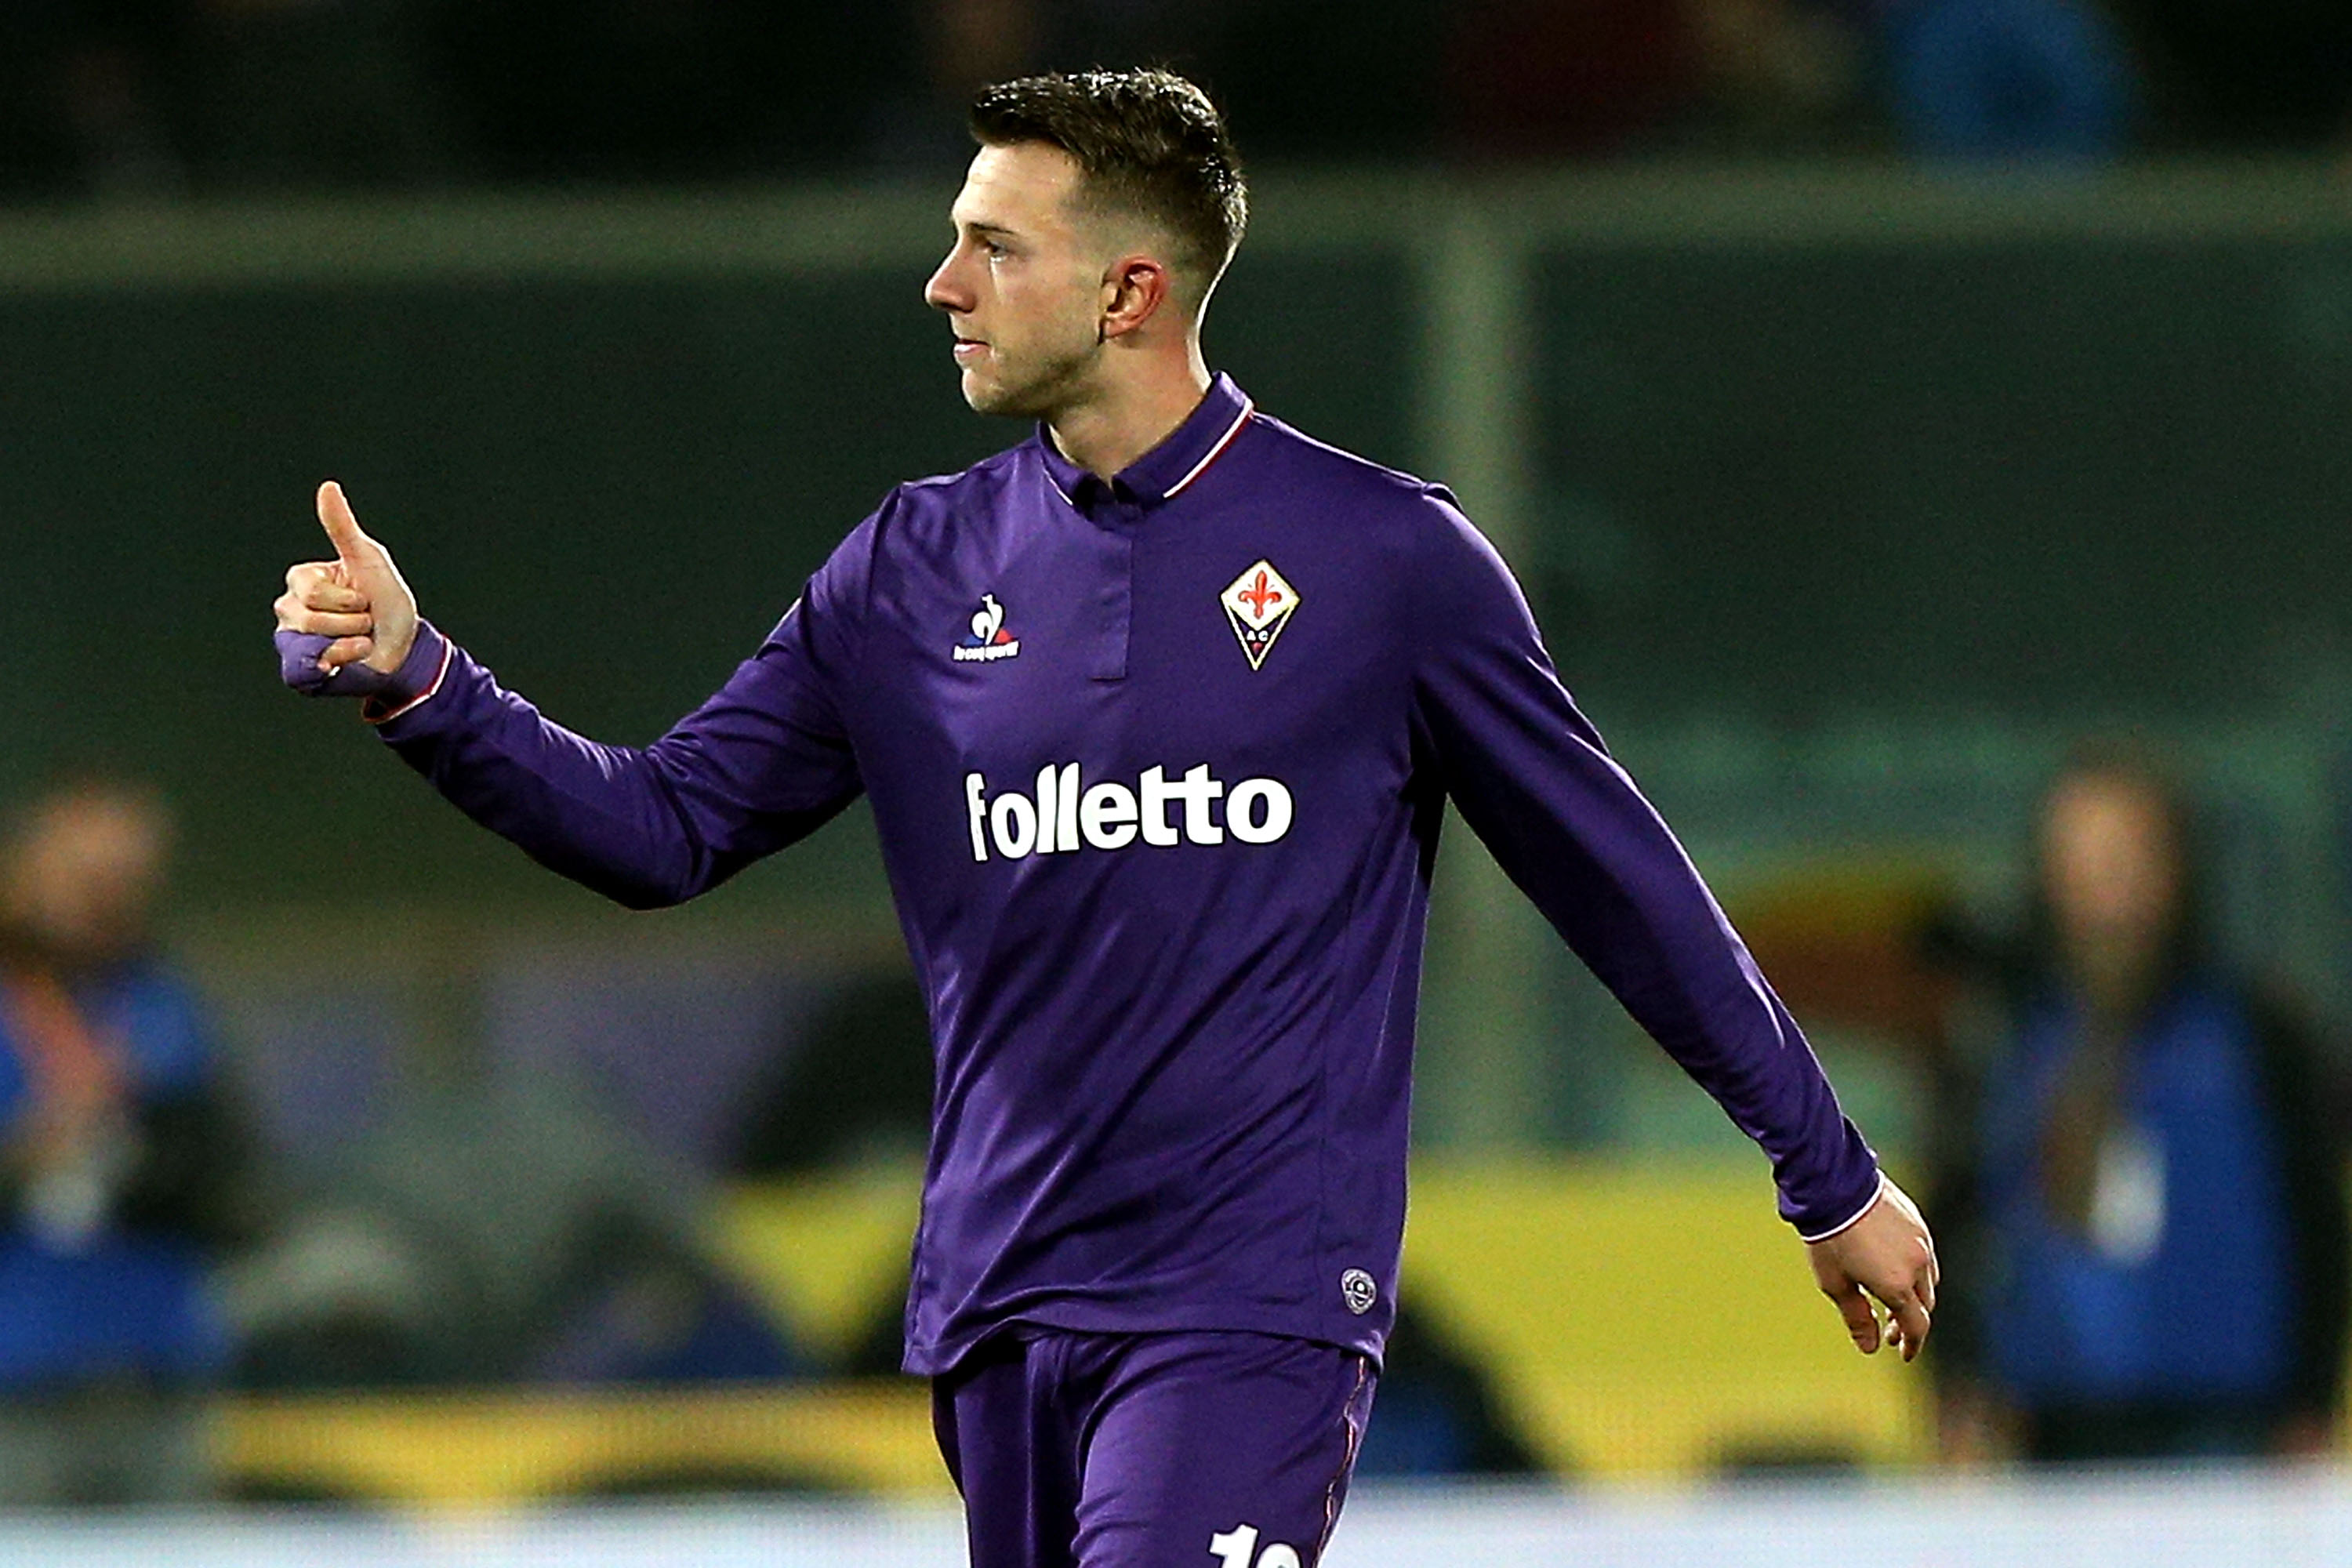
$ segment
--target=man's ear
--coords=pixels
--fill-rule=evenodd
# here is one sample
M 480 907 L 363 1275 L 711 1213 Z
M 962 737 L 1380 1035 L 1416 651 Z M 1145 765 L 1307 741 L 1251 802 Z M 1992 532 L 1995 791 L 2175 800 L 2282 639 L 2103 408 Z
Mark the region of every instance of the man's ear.
M 1127 336 L 1143 326 L 1163 310 L 1171 308 L 1175 283 L 1165 264 L 1147 252 L 1133 252 L 1116 258 L 1106 271 L 1102 285 L 1102 314 L 1097 335 L 1104 341 Z

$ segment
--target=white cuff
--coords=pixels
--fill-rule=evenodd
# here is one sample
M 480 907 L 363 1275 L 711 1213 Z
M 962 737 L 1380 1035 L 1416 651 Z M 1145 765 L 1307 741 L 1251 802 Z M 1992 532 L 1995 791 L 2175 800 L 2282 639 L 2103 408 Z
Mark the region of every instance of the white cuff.
M 432 679 L 414 696 L 388 709 L 380 706 L 380 700 L 372 699 L 362 705 L 362 716 L 369 724 L 379 726 L 389 722 L 414 710 L 435 696 L 442 687 L 453 659 L 455 645 L 444 637 L 442 640 L 441 656 Z
M 1809 1245 L 1828 1240 L 1853 1227 L 1874 1210 L 1884 1198 L 1888 1183 L 1882 1171 L 1872 1197 L 1852 1216 L 1840 1224 L 1816 1234 L 1809 1235 L 1800 1232 L 1801 1239 Z

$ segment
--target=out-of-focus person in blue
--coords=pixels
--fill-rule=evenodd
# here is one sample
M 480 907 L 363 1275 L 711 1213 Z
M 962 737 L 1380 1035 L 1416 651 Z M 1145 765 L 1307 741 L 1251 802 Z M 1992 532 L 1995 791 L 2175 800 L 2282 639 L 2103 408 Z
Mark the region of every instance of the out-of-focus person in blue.
M 1927 159 L 1987 163 L 2104 163 L 2129 150 L 2142 94 L 2138 67 L 2120 28 L 2095 0 L 1876 0 L 1893 117 L 1906 150 Z
M 2001 965 L 2010 999 L 2005 1047 L 1982 1077 L 1969 1202 L 1938 1187 L 1972 1223 L 1954 1241 L 1977 1255 L 1974 1299 L 1954 1302 L 1939 1348 L 1948 1447 L 1962 1458 L 2006 1450 L 2034 1459 L 2182 1458 L 2315 1451 L 2326 1442 L 2341 1401 L 2347 1300 L 2344 1142 L 2320 1052 L 2286 1005 L 2219 961 L 2200 920 L 2202 866 L 2187 797 L 2158 767 L 2133 750 L 2105 746 L 2078 755 L 2047 790 L 2037 818 L 2038 902 L 2027 945 Z
M 215 1050 L 192 990 L 154 955 L 149 921 L 168 859 L 171 823 L 162 798 L 132 784 L 93 779 L 45 792 L 21 816 L 6 846 L 0 886 L 0 1505 L 121 1503 L 192 1500 L 205 1491 L 201 1395 L 224 1361 L 224 1334 L 206 1291 L 207 1260 L 244 1227 L 242 1146 L 218 1087 Z

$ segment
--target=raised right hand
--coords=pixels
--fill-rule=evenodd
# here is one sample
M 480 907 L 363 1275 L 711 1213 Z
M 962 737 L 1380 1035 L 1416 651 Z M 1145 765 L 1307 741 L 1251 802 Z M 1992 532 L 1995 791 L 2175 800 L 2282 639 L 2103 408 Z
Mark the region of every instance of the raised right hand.
M 361 530 L 338 483 L 328 481 L 317 492 L 317 515 L 336 552 L 335 561 L 303 563 L 288 570 L 286 592 L 274 603 L 281 651 L 299 648 L 299 659 L 285 658 L 287 680 L 307 690 L 369 695 L 382 687 L 382 679 L 398 670 L 416 639 L 416 603 L 385 548 Z M 362 667 L 339 679 L 337 676 L 352 664 Z

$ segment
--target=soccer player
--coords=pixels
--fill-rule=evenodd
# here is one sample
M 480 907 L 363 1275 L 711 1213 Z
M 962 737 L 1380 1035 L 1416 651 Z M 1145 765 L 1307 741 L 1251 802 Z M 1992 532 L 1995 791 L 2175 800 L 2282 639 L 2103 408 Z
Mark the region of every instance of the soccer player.
M 1448 798 L 1579 954 L 1771 1158 L 1780 1203 L 1859 1348 L 1915 1354 L 1928 1331 L 1937 1269 L 1927 1228 L 1841 1110 L 1811 1051 L 1671 836 L 1563 690 L 1508 571 L 1443 489 L 1320 445 L 1263 413 L 1202 358 L 1201 319 L 1245 224 L 1244 183 L 1220 116 L 1197 87 L 1161 71 L 1031 78 L 986 89 L 972 110 L 978 151 L 951 213 L 954 244 L 925 290 L 950 324 L 963 395 L 975 410 L 1038 420 L 1028 440 L 960 474 L 903 484 L 833 552 L 759 650 L 703 705 L 646 749 L 599 745 L 548 721 L 435 627 L 331 482 L 318 503 L 336 559 L 294 566 L 277 606 L 284 678 L 303 690 L 356 695 L 384 741 L 461 808 L 548 866 L 635 908 L 679 903 L 809 833 L 866 793 L 935 1036 L 935 1118 L 907 1316 L 907 1369 L 931 1377 L 941 1450 L 964 1497 L 976 1568 L 1301 1568 L 1318 1560 L 1340 1506 L 1392 1316 L 1405 1198 L 1409 1063 L 1427 893 Z M 1719 1289 L 1707 1258 L 1692 1256 L 1689 1289 Z

